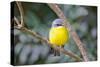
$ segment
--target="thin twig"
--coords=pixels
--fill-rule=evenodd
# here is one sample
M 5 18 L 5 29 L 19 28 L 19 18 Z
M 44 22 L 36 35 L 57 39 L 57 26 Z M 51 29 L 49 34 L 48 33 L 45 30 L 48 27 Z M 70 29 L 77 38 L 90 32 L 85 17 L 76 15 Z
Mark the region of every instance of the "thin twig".
M 49 7 L 55 12 L 58 17 L 64 20 L 64 22 L 63 22 L 65 27 L 68 28 L 73 38 L 76 43 L 76 44 L 78 47 L 83 57 L 84 61 L 88 61 L 89 59 L 88 58 L 86 48 L 85 50 L 84 46 L 79 37 L 72 27 L 67 19 L 61 10 L 58 6 L 57 4 L 48 4 Z
M 24 26 L 24 17 L 23 19 L 24 15 L 24 12 L 22 6 L 22 4 L 20 2 L 16 1 L 16 3 L 18 7 L 20 13 L 21 19 L 21 26 Z
M 17 25 L 20 25 L 19 21 L 14 15 L 14 20 L 15 20 Z
M 19 21 L 14 15 L 14 20 L 17 25 L 13 27 L 19 29 L 23 26 L 19 23 Z

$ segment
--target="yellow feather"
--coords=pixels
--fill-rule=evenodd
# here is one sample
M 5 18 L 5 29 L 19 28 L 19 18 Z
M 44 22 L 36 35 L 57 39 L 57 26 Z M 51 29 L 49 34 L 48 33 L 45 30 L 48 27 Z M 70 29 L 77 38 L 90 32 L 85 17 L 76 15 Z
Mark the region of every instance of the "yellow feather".
M 67 29 L 63 26 L 59 26 L 57 27 L 53 27 L 50 29 L 49 36 L 50 43 L 55 45 L 58 46 L 63 46 L 67 41 L 68 43 L 69 38 L 69 34 Z

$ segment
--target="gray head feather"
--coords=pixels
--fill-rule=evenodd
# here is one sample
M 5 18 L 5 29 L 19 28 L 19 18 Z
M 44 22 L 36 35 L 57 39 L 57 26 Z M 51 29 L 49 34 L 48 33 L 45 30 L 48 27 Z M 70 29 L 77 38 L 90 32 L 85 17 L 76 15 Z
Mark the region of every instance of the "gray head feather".
M 55 27 L 62 26 L 63 20 L 58 18 L 59 19 L 55 19 L 52 24 L 52 27 Z

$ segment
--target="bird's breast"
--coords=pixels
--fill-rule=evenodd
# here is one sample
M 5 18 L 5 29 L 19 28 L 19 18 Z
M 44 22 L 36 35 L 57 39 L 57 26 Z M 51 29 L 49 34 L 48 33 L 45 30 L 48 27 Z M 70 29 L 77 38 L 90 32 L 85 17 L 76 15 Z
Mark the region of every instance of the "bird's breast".
M 49 36 L 50 43 L 58 46 L 64 45 L 67 41 L 68 43 L 69 36 L 68 31 L 65 27 L 61 26 L 57 27 L 54 27 L 50 29 Z

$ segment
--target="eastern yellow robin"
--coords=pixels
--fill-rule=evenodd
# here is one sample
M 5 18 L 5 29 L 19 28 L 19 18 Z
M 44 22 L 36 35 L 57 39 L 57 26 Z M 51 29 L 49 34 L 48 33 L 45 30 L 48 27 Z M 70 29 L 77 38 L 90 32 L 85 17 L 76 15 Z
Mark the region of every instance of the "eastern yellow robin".
M 68 30 L 63 24 L 63 20 L 61 19 L 55 19 L 52 24 L 49 34 L 49 40 L 51 44 L 54 44 L 52 46 L 54 45 L 58 47 L 63 48 L 66 42 L 67 43 L 69 39 L 69 34 Z M 59 52 L 55 50 L 54 51 L 54 55 L 57 56 L 59 55 L 60 57 L 60 52 Z M 52 47 L 52 48 L 53 48 L 54 47 Z

